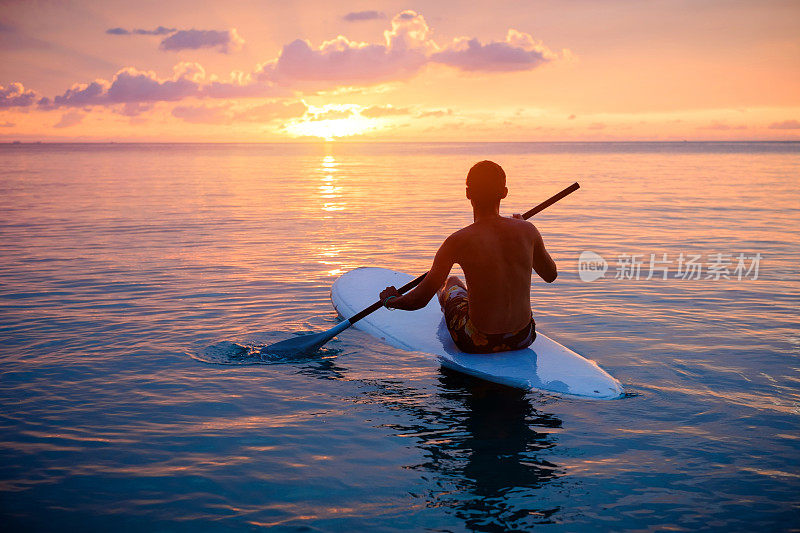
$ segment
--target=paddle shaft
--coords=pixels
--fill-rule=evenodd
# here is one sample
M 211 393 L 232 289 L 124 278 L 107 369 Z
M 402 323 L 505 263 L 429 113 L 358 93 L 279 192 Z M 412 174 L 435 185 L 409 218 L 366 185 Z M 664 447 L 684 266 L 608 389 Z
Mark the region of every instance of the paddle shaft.
M 531 209 L 522 215 L 522 219 L 528 219 L 566 196 L 579 189 L 580 185 L 576 182 L 550 198 Z M 383 302 L 379 300 L 374 303 L 353 316 L 348 321 L 351 325 L 375 311 L 383 306 Z M 426 272 L 398 289 L 399 293 L 403 294 L 415 287 L 424 279 L 428 272 Z

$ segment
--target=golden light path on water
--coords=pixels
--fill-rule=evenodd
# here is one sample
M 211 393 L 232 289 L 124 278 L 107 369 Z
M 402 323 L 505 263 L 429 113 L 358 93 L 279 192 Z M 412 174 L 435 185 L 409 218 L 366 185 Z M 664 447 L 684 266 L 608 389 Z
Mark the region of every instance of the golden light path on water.
M 319 196 L 322 200 L 322 210 L 326 212 L 334 212 L 346 210 L 346 202 L 341 202 L 343 186 L 337 185 L 336 174 L 338 165 L 335 159 L 332 155 L 326 155 L 322 160 L 318 171 L 322 174 L 321 181 L 322 183 L 319 188 Z M 336 276 L 340 275 L 346 271 L 341 266 L 339 261 L 337 260 L 341 252 L 341 247 L 335 243 L 323 244 L 319 252 L 320 258 L 319 262 L 324 265 L 338 266 L 327 271 L 328 275 L 332 276 Z M 324 218 L 330 219 L 333 214 L 326 214 Z

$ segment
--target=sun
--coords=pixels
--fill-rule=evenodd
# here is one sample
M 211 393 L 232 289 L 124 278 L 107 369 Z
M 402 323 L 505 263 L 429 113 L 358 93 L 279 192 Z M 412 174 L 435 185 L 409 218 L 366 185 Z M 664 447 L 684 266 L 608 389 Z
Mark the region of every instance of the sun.
M 354 106 L 336 105 L 328 105 L 319 107 L 310 106 L 306 115 L 302 118 L 288 123 L 285 128 L 286 132 L 293 137 L 304 137 L 313 136 L 329 141 L 342 137 L 361 135 L 369 131 L 378 129 L 374 119 L 366 118 L 358 114 Z

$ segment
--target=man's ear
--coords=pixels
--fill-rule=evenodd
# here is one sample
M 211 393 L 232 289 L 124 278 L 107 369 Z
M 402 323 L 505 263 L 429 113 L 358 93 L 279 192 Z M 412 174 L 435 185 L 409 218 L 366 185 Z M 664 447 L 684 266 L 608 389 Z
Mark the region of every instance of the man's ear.
M 470 189 L 468 187 L 464 190 L 466 190 L 466 197 L 467 199 L 471 199 Z
M 507 197 L 508 191 L 507 187 L 504 187 L 503 190 L 502 194 L 500 198 L 502 199 Z

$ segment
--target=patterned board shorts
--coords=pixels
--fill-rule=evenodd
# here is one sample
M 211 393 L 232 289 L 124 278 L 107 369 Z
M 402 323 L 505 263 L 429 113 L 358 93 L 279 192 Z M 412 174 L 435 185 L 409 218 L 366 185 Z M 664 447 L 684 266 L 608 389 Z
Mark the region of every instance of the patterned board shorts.
M 446 290 L 444 302 L 444 312 L 446 324 L 453 340 L 460 350 L 470 353 L 489 353 L 522 349 L 528 347 L 536 339 L 535 323 L 532 317 L 530 323 L 517 332 L 502 334 L 489 334 L 480 332 L 472 323 L 469 316 L 468 295 L 466 290 L 462 286 L 454 285 Z

